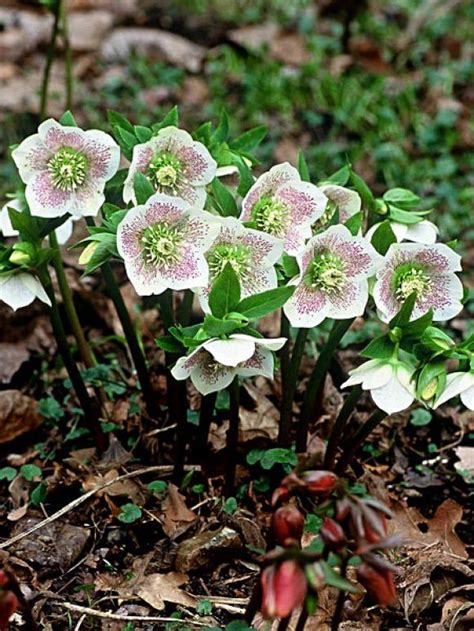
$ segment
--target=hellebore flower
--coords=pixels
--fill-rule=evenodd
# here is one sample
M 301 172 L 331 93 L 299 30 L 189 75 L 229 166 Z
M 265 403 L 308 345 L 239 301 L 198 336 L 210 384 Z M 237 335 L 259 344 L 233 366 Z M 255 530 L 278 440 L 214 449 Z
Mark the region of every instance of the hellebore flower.
M 183 380 L 189 377 L 196 388 L 203 395 L 224 389 L 231 384 L 235 376 L 249 377 L 260 375 L 273 378 L 274 362 L 272 351 L 278 351 L 285 343 L 287 338 L 264 339 L 242 334 L 232 334 L 225 340 L 214 338 L 209 340 L 200 345 L 187 356 L 179 358 L 171 371 L 174 378 L 178 380 Z
M 211 214 L 191 208 L 187 202 L 181 199 L 157 193 L 149 198 L 145 204 L 130 209 L 119 225 L 117 231 L 117 249 L 124 261 L 127 274 L 138 295 L 160 294 L 168 288 L 180 290 L 207 285 L 209 274 L 208 264 L 203 253 L 209 248 L 216 236 L 218 227 Z
M 367 563 L 362 563 L 356 570 L 358 580 L 365 588 L 373 600 L 377 602 L 380 606 L 384 607 L 395 603 L 397 597 L 393 574 L 393 570 L 384 567 L 381 562 L 380 567 L 376 567 Z
M 4 272 L 0 276 L 0 300 L 6 303 L 15 311 L 30 304 L 37 298 L 51 307 L 50 300 L 39 280 L 28 272 L 20 271 Z
M 359 195 L 356 191 L 337 185 L 329 184 L 319 186 L 319 190 L 329 199 L 323 215 L 312 225 L 313 233 L 326 227 L 334 216 L 337 210 L 338 214 L 339 223 L 343 224 L 351 217 L 356 214 L 361 210 L 361 199 Z
M 313 237 L 306 245 L 304 251 L 297 256 L 300 272 L 300 276 L 290 282 L 298 286 L 294 293 L 284 306 L 284 311 L 292 326 L 302 328 L 311 328 L 319 324 L 327 317 L 338 319 L 349 319 L 363 314 L 368 298 L 368 278 L 375 273 L 376 265 L 380 257 L 369 243 L 361 237 L 352 236 L 349 230 L 341 225 L 332 226 L 322 233 Z
M 399 412 L 409 407 L 415 398 L 415 386 L 412 380 L 414 368 L 406 363 L 396 360 L 371 359 L 350 372 L 349 379 L 340 387 L 344 388 L 355 385 L 360 383 L 363 390 L 369 390 L 375 404 L 388 414 Z
M 263 570 L 261 575 L 262 597 L 262 613 L 265 618 L 284 618 L 290 615 L 292 611 L 302 605 L 305 599 L 307 591 L 307 581 L 303 570 L 297 562 L 291 559 L 284 561 L 278 565 L 270 565 Z
M 416 319 L 432 308 L 434 320 L 447 320 L 458 314 L 462 308 L 463 288 L 461 282 L 454 272 L 461 271 L 460 256 L 445 244 L 421 245 L 412 243 L 391 245 L 386 254 L 384 260 L 377 273 L 377 281 L 374 287 L 374 299 L 382 320 L 389 321 L 399 310 L 402 304 L 412 293 L 416 293 L 416 301 L 411 318 Z
M 274 266 L 280 257 L 283 251 L 282 241 L 272 236 L 259 231 L 247 228 L 236 218 L 228 217 L 218 220 L 220 229 L 216 239 L 205 255 L 209 268 L 209 282 L 206 288 L 196 290 L 202 308 L 205 312 L 209 311 L 208 302 L 208 297 L 213 281 L 223 270 L 227 263 L 230 263 L 239 280 L 242 298 L 277 287 L 277 276 Z
M 39 125 L 38 133 L 26 138 L 12 153 L 12 157 L 26 186 L 25 194 L 32 215 L 48 218 L 53 218 L 69 213 L 75 217 L 92 216 L 96 215 L 105 200 L 104 193 L 105 183 L 112 178 L 118 168 L 120 157 L 120 149 L 110 136 L 99 130 L 84 131 L 80 128 L 63 126 L 51 118 Z
M 343 529 L 339 523 L 333 519 L 328 517 L 324 517 L 320 533 L 321 538 L 325 545 L 332 551 L 340 551 L 346 543 L 346 537 Z
M 304 248 L 305 241 L 312 236 L 311 225 L 323 215 L 328 199 L 320 189 L 311 183 L 301 181 L 300 175 L 296 169 L 286 162 L 272 167 L 268 172 L 261 175 L 247 193 L 242 203 L 241 221 L 254 223 L 257 229 L 279 238 L 283 239 L 285 252 L 294 256 Z
M 428 220 L 424 220 L 413 224 L 407 224 L 391 221 L 390 226 L 398 242 L 407 241 L 423 244 L 434 244 L 436 241 L 438 233 L 438 229 L 436 225 Z M 375 224 L 369 229 L 364 237 L 370 241 L 380 224 Z
M 445 388 L 434 404 L 436 408 L 454 397 L 459 395 L 463 404 L 470 410 L 474 410 L 474 371 L 468 372 L 454 372 L 447 375 Z
M 291 546 L 299 543 L 302 537 L 305 519 L 302 513 L 296 507 L 289 505 L 278 508 L 273 514 L 272 519 L 272 531 L 278 544 L 284 546 Z
M 215 178 L 217 164 L 203 144 L 194 140 L 188 132 L 173 126 L 169 126 L 159 130 L 156 136 L 144 143 L 136 145 L 133 150 L 133 156 L 127 178 L 124 185 L 123 196 L 125 202 L 136 201 L 134 189 L 134 180 L 136 173 L 140 172 L 146 176 L 156 191 L 163 194 L 182 198 L 195 208 L 203 209 L 206 198 L 205 186 Z

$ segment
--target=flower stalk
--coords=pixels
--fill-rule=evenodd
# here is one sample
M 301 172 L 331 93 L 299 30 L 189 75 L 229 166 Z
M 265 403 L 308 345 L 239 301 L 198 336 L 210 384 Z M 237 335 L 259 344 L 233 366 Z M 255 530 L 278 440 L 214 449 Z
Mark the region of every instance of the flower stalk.
M 323 468 L 329 470 L 333 469 L 337 449 L 343 432 L 346 425 L 349 420 L 360 397 L 362 392 L 361 386 L 354 386 L 346 398 L 332 429 L 325 453 Z
M 228 448 L 227 459 L 226 490 L 227 497 L 232 495 L 235 483 L 236 463 L 238 442 L 239 420 L 240 387 L 238 377 L 236 376 L 229 387 L 230 400 L 229 421 L 229 428 L 227 434 L 227 450 Z
M 283 393 L 282 408 L 280 422 L 279 435 L 278 439 L 280 444 L 286 446 L 288 443 L 291 423 L 293 402 L 296 390 L 300 365 L 304 352 L 308 329 L 301 328 L 298 332 L 289 363 L 288 367 L 286 367 L 286 375 L 283 381 Z
M 369 418 L 355 433 L 351 438 L 350 443 L 344 450 L 336 465 L 335 471 L 339 474 L 343 474 L 355 455 L 358 449 L 375 428 L 388 415 L 385 411 L 378 409 Z
M 306 447 L 307 435 L 309 424 L 312 417 L 316 400 L 319 392 L 324 383 L 329 366 L 333 355 L 340 341 L 352 323 L 354 319 L 336 320 L 326 342 L 322 349 L 314 367 L 313 372 L 308 383 L 305 399 L 304 400 L 297 432 L 296 447 L 297 452 L 304 452 Z

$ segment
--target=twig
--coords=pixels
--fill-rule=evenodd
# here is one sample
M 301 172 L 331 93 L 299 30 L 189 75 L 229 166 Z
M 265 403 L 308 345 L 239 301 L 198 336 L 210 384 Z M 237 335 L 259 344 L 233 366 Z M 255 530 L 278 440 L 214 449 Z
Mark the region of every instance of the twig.
M 28 530 L 24 531 L 0 544 L 0 550 L 7 548 L 37 531 L 49 524 L 55 521 L 84 502 L 97 493 L 106 488 L 114 484 L 123 480 L 154 472 L 169 473 L 173 472 L 173 466 L 169 465 L 158 465 L 148 467 L 127 473 L 89 491 L 83 495 L 77 498 L 44 520 L 40 522 Z M 186 467 L 186 469 L 196 469 L 197 465 Z
M 91 608 L 60 601 L 55 601 L 56 605 L 70 611 L 95 617 L 119 621 L 150 622 L 172 622 L 176 623 L 176 618 L 167 617 L 151 616 L 121 615 L 102 611 Z M 200 622 L 192 620 L 180 619 L 180 622 L 193 625 L 196 627 L 204 627 L 209 625 L 204 622 Z

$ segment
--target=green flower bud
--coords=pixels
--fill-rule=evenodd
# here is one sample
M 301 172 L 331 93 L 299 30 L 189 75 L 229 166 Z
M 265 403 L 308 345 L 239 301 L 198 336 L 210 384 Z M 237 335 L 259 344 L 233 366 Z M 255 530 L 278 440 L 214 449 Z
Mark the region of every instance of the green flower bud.
M 384 200 L 380 199 L 376 199 L 375 202 L 375 206 L 374 210 L 376 214 L 382 215 L 386 215 L 387 214 L 389 209 L 388 205 Z
M 31 262 L 31 255 L 26 252 L 19 250 L 13 250 L 13 251 L 9 258 L 10 262 L 16 265 L 23 266 L 28 266 Z

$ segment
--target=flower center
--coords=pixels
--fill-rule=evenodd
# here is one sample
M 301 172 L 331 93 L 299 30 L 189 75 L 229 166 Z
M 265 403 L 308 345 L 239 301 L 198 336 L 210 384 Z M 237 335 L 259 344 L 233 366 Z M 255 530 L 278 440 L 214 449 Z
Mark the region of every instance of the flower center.
M 143 248 L 143 254 L 147 263 L 158 266 L 166 266 L 170 264 L 175 263 L 179 260 L 179 247 L 182 237 L 181 233 L 177 227 L 173 227 L 163 222 L 159 222 L 149 227 L 144 230 L 141 237 L 141 241 Z
M 394 285 L 396 296 L 401 300 L 406 300 L 412 293 L 416 293 L 417 298 L 422 298 L 431 287 L 431 280 L 428 274 L 421 268 L 409 265 L 408 268 L 402 266 L 397 272 L 395 279 Z
M 174 156 L 167 153 L 159 153 L 153 157 L 148 166 L 148 175 L 157 190 L 170 189 L 175 190 L 182 176 L 181 162 Z
M 312 233 L 314 234 L 325 227 L 329 224 L 338 209 L 337 205 L 332 199 L 328 199 L 323 215 L 316 221 L 312 225 Z
M 233 244 L 220 244 L 213 249 L 208 257 L 208 261 L 211 277 L 214 278 L 222 272 L 227 263 L 230 263 L 237 276 L 241 279 L 245 279 L 251 267 L 251 251 L 249 246 Z
M 345 285 L 346 275 L 346 267 L 344 261 L 337 256 L 329 252 L 325 252 L 315 256 L 313 260 L 309 265 L 307 269 L 307 275 L 310 286 L 330 295 L 340 293 Z
M 273 235 L 279 237 L 283 236 L 288 222 L 288 209 L 283 203 L 270 196 L 264 196 L 257 201 L 252 210 L 252 216 L 258 229 L 265 232 Z
M 74 191 L 85 182 L 88 169 L 88 160 L 81 152 L 69 147 L 63 147 L 48 161 L 48 169 L 51 175 L 51 180 L 54 187 L 64 191 Z

